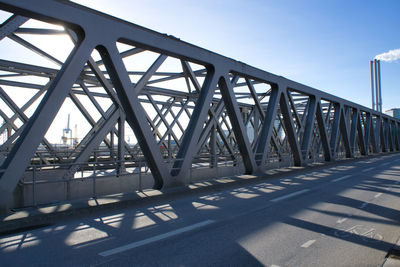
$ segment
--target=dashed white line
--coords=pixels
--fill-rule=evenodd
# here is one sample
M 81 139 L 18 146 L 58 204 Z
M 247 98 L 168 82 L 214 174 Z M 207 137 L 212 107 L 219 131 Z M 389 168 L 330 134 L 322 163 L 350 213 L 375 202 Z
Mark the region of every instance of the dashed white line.
M 203 227 L 209 224 L 214 223 L 214 220 L 207 220 L 202 222 L 201 222 L 188 226 L 175 230 L 162 234 L 152 237 L 139 241 L 135 242 L 122 246 L 112 249 L 101 252 L 99 255 L 105 257 L 120 253 L 138 247 L 154 242 L 162 240 L 170 237 L 176 235 L 193 230 L 197 228 Z
M 352 176 L 350 175 L 346 175 L 342 177 L 341 177 L 331 180 L 331 182 L 337 182 L 348 178 Z
M 338 220 L 337 219 L 337 223 L 341 224 L 341 223 L 345 222 L 348 218 L 342 218 Z
M 390 164 L 392 162 L 388 162 L 381 164 L 381 166 L 385 166 Z
M 359 207 L 361 208 L 365 208 L 368 204 L 369 203 L 365 202 Z
M 290 198 L 307 192 L 311 190 L 308 189 L 304 189 L 299 191 L 286 195 L 270 200 L 272 202 L 276 202 Z
M 306 242 L 302 245 L 301 246 L 301 247 L 306 248 L 310 247 L 316 240 L 310 240 Z
M 383 194 L 384 193 L 379 193 L 374 196 L 376 198 L 377 198 Z
M 374 169 L 374 167 L 370 167 L 370 168 L 365 169 L 360 172 L 368 172 Z

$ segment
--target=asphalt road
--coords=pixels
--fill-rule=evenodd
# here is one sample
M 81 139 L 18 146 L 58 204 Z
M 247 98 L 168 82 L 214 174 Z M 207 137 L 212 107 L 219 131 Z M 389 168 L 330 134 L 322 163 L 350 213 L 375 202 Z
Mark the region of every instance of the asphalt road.
M 400 236 L 400 155 L 393 154 L 354 162 L 343 163 L 317 171 L 311 171 L 286 178 L 276 178 L 242 187 L 187 196 L 153 206 L 142 206 L 74 219 L 48 227 L 11 235 L 0 237 L 0 266 L 281 266 L 381 266 L 388 251 Z

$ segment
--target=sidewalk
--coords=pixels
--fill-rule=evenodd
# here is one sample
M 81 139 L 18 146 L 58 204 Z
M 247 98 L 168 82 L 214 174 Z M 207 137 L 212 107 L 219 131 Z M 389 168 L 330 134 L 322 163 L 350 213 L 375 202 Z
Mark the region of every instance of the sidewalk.
M 84 199 L 73 200 L 38 206 L 12 210 L 9 214 L 4 215 L 0 215 L 0 235 L 15 233 L 37 228 L 48 226 L 64 220 L 101 212 L 130 207 L 130 208 L 154 204 L 162 201 L 166 201 L 187 195 L 197 194 L 223 190 L 227 188 L 259 182 L 269 178 L 278 177 L 284 177 L 301 173 L 308 171 L 327 167 L 328 163 L 323 165 L 319 164 L 311 167 L 292 167 L 270 170 L 266 174 L 254 175 L 244 175 L 216 178 L 195 182 L 186 186 L 165 189 L 163 190 L 145 190 L 141 192 L 123 193 Z

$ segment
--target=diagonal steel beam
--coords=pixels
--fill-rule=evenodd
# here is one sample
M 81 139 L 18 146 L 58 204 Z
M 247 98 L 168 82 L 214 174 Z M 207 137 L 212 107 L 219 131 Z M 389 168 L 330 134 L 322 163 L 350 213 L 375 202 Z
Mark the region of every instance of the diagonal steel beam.
M 256 169 L 256 165 L 255 160 L 251 146 L 248 138 L 247 133 L 242 117 L 240 113 L 238 104 L 236 100 L 230 78 L 225 76 L 219 80 L 218 85 L 220 89 L 230 121 L 232 125 L 232 129 L 234 133 L 243 161 L 245 168 L 246 173 L 252 174 Z
M 352 111 L 350 123 L 350 145 L 351 152 L 354 154 L 355 150 L 357 133 L 357 130 L 359 118 L 359 110 L 357 109 L 349 109 Z
M 4 22 L 1 24 L 0 29 L 0 41 L 14 32 L 23 24 L 27 21 L 29 20 L 29 18 L 14 14 Z
M 19 44 L 27 48 L 37 54 L 51 61 L 57 65 L 61 66 L 64 63 L 62 62 L 51 55 L 47 53 L 39 48 L 28 42 L 22 38 L 14 34 L 11 34 L 7 37 Z
M 219 79 L 219 73 L 215 73 L 213 69 L 209 68 L 207 75 L 197 100 L 196 105 L 194 109 L 192 114 L 181 144 L 180 148 L 173 166 L 173 169 L 171 173 L 173 176 L 177 176 L 181 171 L 185 172 L 188 169 L 194 155 L 196 153 L 195 148 L 199 139 L 200 134 L 200 130 L 203 126 L 210 106 L 213 95 Z
M 8 202 L 14 189 L 29 163 L 31 158 L 53 120 L 62 103 L 68 94 L 74 82 L 79 75 L 93 47 L 89 42 L 85 40 L 74 48 L 50 86 L 34 114 L 32 115 L 23 131 L 13 147 L 7 158 L 1 166 L 3 172 L 0 179 L 0 209 L 6 209 L 10 203 Z
M 314 129 L 315 116 L 316 112 L 316 107 L 317 105 L 316 100 L 314 96 L 311 96 L 309 100 L 308 110 L 305 124 L 303 137 L 301 145 L 301 150 L 303 157 L 304 160 L 306 160 L 309 153 L 310 147 L 310 145 L 311 135 Z M 306 110 L 305 109 L 303 116 L 304 119 L 306 115 L 306 113 L 305 115 Z
M 280 91 L 284 88 L 281 86 L 273 85 L 271 89 L 271 93 L 268 104 L 263 125 L 259 136 L 255 152 L 255 157 L 257 165 L 260 166 L 265 162 L 267 155 L 267 151 L 269 147 L 273 128 L 274 128 L 274 124 L 277 112 L 280 95 Z
M 102 122 L 96 129 L 88 142 L 86 142 L 84 147 L 82 151 L 74 158 L 73 163 L 66 172 L 62 175 L 64 178 L 71 177 L 80 167 L 83 162 L 87 162 L 90 156 L 94 149 L 96 149 L 105 138 L 105 137 L 116 124 L 120 116 L 119 110 L 113 108 L 112 112 L 108 118 L 102 121 Z
M 158 146 L 155 140 L 144 115 L 145 113 L 139 101 L 138 96 L 133 88 L 128 74 L 115 44 L 113 44 L 106 47 L 100 46 L 97 48 L 102 56 L 106 67 L 117 93 L 119 101 L 126 114 L 126 119 L 133 131 L 134 131 L 139 144 L 150 168 L 154 179 L 154 188 L 158 189 L 162 188 L 164 182 L 169 180 L 169 175 Z
M 325 161 L 329 161 L 332 160 L 332 152 L 331 147 L 329 141 L 326 124 L 325 119 L 323 115 L 323 111 L 321 105 L 321 101 L 319 100 L 317 101 L 316 116 L 317 122 L 321 140 L 321 143 L 324 151 L 324 155 Z
M 135 90 L 137 95 L 139 95 L 148 81 L 149 81 L 152 76 L 166 59 L 168 57 L 164 55 L 160 55 L 150 67 L 146 72 L 135 85 L 134 90 Z
M 341 119 L 340 120 L 340 124 L 339 128 L 343 142 L 346 154 L 346 157 L 349 158 L 353 157 L 353 154 L 351 150 L 350 143 L 349 133 L 348 129 L 347 116 L 346 116 L 344 108 L 341 108 L 340 114 Z
M 300 146 L 298 141 L 298 137 L 293 123 L 293 117 L 290 111 L 289 103 L 287 95 L 287 90 L 286 90 L 281 93 L 280 100 L 280 107 L 283 117 L 283 122 L 285 126 L 287 138 L 288 141 L 292 152 L 295 166 L 301 166 L 303 162 L 303 158 L 302 158 Z
M 359 113 L 357 117 L 357 125 L 358 141 L 361 155 L 367 155 L 367 144 L 368 144 L 365 139 L 363 130 L 361 116 L 363 116 Z

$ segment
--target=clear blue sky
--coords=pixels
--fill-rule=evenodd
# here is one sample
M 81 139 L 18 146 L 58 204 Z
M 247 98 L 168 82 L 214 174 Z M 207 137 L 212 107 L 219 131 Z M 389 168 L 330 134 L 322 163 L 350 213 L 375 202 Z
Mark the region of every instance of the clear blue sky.
M 205 0 L 200 1 L 168 0 L 138 1 L 81 0 L 77 2 L 157 31 L 173 35 L 183 40 L 265 70 L 294 80 L 367 106 L 371 107 L 369 65 L 369 60 L 376 55 L 392 49 L 400 48 L 400 0 L 305 0 L 301 1 L 287 0 L 248 0 L 244 1 L 232 0 L 227 1 Z M 400 60 L 391 63 L 381 62 L 383 101 L 383 110 L 399 106 L 400 72 Z
M 183 0 L 121 1 L 97 0 L 80 0 L 76 2 L 157 31 L 173 35 L 183 40 L 262 69 L 294 80 L 367 106 L 371 106 L 370 91 L 369 61 L 376 55 L 392 49 L 400 48 L 400 36 L 398 30 L 400 26 L 400 0 L 305 0 L 301 1 L 287 0 L 251 0 L 241 1 L 235 0 L 223 1 L 211 0 L 193 1 Z M 400 106 L 398 90 L 400 89 L 400 60 L 391 63 L 381 62 L 383 99 L 383 110 Z
M 370 107 L 370 89 L 369 60 L 378 54 L 400 47 L 400 36 L 398 32 L 400 28 L 400 1 L 396 0 L 385 1 L 365 0 L 306 0 L 302 1 L 284 0 L 265 0 L 227 1 L 205 0 L 200 1 L 168 0 L 138 1 L 81 0 L 77 2 L 157 31 L 170 34 L 202 47 L 276 74 L 281 75 L 316 88 Z M 400 107 L 398 90 L 400 86 L 400 61 L 388 63 L 381 62 L 382 77 L 383 105 L 384 110 L 395 107 Z

